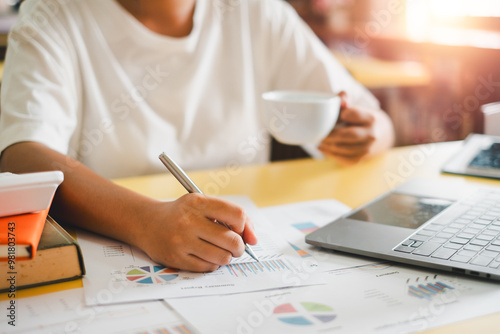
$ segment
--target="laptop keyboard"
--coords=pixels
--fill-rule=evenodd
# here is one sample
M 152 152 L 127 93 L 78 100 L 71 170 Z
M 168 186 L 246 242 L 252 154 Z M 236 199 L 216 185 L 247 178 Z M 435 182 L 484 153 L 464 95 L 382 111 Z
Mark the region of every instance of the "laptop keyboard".
M 480 151 L 472 160 L 469 164 L 469 167 L 482 168 L 487 168 L 500 169 L 500 143 L 494 143 L 488 148 Z
M 472 196 L 455 205 L 466 205 L 470 208 L 455 219 L 443 221 L 437 220 L 425 225 L 392 250 L 420 256 L 471 264 L 496 269 L 500 268 L 500 191 L 480 190 Z

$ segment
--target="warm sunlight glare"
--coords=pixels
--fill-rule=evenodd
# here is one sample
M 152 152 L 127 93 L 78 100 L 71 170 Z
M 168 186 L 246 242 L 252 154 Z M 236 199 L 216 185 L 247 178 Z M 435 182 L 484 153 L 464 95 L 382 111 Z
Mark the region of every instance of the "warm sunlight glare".
M 500 0 L 406 0 L 407 4 L 406 23 L 408 36 L 415 40 L 433 39 L 439 37 L 439 39 L 451 41 L 460 37 L 453 30 L 446 26 L 446 23 L 452 21 L 456 23 L 469 17 L 500 17 Z
M 467 0 L 427 0 L 430 4 L 431 10 L 431 14 L 437 17 L 465 17 L 469 16 L 476 17 L 483 17 L 500 16 L 500 4 L 498 0 L 473 0 L 475 1 Z
M 407 0 L 406 22 L 407 28 L 407 33 L 409 37 L 416 40 L 420 40 L 425 38 L 429 35 L 430 25 L 430 9 L 429 4 L 427 0 L 422 0 L 418 1 L 412 0 Z

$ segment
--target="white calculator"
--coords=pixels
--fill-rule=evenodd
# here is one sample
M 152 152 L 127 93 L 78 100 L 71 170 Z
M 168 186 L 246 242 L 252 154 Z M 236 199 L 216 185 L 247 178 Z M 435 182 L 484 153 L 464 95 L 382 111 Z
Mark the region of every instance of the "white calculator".
M 0 173 L 0 217 L 35 212 L 49 208 L 56 190 L 65 177 L 61 171 L 49 171 L 41 172 L 20 174 L 6 173 Z

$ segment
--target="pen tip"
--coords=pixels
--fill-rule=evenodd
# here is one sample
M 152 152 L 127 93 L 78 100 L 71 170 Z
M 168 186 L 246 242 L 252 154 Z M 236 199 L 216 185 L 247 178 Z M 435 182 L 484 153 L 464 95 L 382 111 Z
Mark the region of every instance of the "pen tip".
M 252 249 L 247 243 L 245 246 L 247 252 L 252 258 L 258 262 L 260 262 L 259 258 L 256 255 Z

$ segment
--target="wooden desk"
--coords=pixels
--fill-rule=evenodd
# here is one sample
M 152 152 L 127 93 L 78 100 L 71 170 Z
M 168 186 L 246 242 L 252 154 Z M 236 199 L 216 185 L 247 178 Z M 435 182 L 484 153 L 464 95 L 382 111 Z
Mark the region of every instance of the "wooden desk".
M 273 163 L 263 166 L 242 166 L 237 172 L 221 169 L 209 171 L 199 171 L 189 172 L 190 177 L 207 193 L 214 195 L 242 194 L 248 196 L 259 206 L 269 206 L 316 199 L 334 198 L 352 207 L 359 206 L 408 179 L 416 177 L 437 178 L 464 178 L 459 176 L 442 174 L 439 172 L 440 166 L 460 147 L 460 142 L 421 145 L 394 148 L 380 156 L 360 164 L 347 167 L 341 167 L 331 160 L 318 160 L 306 159 Z M 167 171 L 163 174 L 115 180 L 117 184 L 154 198 L 161 199 L 179 197 L 187 192 Z M 493 180 L 469 178 L 481 183 L 490 184 L 500 184 Z M 216 192 L 204 190 L 217 190 Z
M 310 159 L 275 163 L 263 166 L 249 166 L 231 170 L 223 169 L 209 171 L 189 172 L 190 176 L 204 190 L 203 186 L 209 186 L 214 195 L 240 194 L 249 196 L 258 206 L 269 206 L 309 200 L 334 198 L 352 207 L 358 206 L 404 181 L 415 177 L 436 178 L 465 178 L 460 176 L 444 175 L 439 174 L 439 168 L 460 146 L 459 142 L 445 143 L 395 148 L 372 160 L 350 167 L 340 167 L 330 160 L 316 161 Z M 151 197 L 161 199 L 178 197 L 186 193 L 184 189 L 168 172 L 163 174 L 115 180 L 117 184 Z M 494 332 L 500 322 L 500 313 L 431 330 L 426 333 Z M 45 293 L 81 286 L 81 280 L 70 284 L 66 283 L 45 287 Z M 500 185 L 499 181 L 476 178 L 468 178 L 469 180 L 490 185 Z M 31 292 L 42 293 L 44 287 L 17 293 L 19 297 L 27 295 Z

